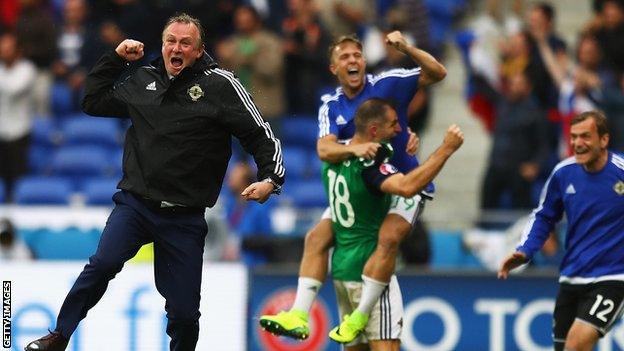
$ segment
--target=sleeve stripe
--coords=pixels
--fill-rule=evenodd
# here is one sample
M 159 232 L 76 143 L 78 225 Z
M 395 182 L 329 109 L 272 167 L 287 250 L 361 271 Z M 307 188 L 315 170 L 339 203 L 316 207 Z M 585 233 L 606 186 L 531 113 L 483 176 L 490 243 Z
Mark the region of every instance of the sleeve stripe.
M 408 77 L 421 74 L 421 69 L 422 68 L 418 67 L 413 69 L 395 69 L 384 72 L 377 76 L 375 76 L 370 79 L 370 83 L 373 85 L 385 78 L 392 77 Z
M 542 210 L 550 182 L 555 173 L 560 169 L 566 166 L 571 165 L 576 163 L 575 157 L 569 157 L 555 166 L 549 177 L 545 183 L 541 191 L 540 196 L 539 203 L 537 208 L 533 210 L 527 223 L 523 231 L 522 236 L 520 242 L 517 246 L 522 246 L 528 239 L 529 234 L 535 222 L 536 218 L 536 214 Z
M 328 116 L 329 109 L 327 103 L 324 103 L 321 107 L 319 111 L 319 133 L 318 137 L 321 138 L 329 134 L 329 114 Z
M 330 134 L 329 107 L 329 102 L 333 101 L 337 101 L 342 94 L 342 89 L 338 88 L 334 94 L 330 96 L 329 94 L 321 98 L 323 102 L 322 106 L 319 109 L 318 122 L 319 120 L 319 131 L 318 138 L 321 138 L 325 136 Z
M 215 69 L 213 72 L 227 79 L 230 83 L 243 103 L 243 104 L 253 118 L 257 125 L 263 128 L 267 137 L 272 140 L 275 146 L 275 151 L 271 159 L 276 162 L 276 164 L 273 172 L 279 177 L 283 177 L 285 173 L 285 169 L 283 165 L 283 159 L 281 149 L 281 144 L 279 140 L 275 138 L 268 122 L 264 121 L 263 120 L 257 108 L 253 103 L 250 96 L 239 81 L 234 77 L 232 73 L 219 69 Z
M 624 170 L 624 158 L 620 157 L 619 155 L 613 154 L 612 159 L 612 163 L 622 170 Z

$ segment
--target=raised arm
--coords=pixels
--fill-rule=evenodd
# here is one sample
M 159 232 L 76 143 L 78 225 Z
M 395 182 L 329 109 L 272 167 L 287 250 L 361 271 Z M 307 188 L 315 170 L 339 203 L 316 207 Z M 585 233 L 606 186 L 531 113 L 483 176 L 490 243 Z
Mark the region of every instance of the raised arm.
M 82 101 L 82 110 L 89 115 L 102 116 L 128 117 L 127 109 L 124 103 L 114 95 L 114 85 L 127 65 L 127 61 L 135 61 L 143 57 L 143 43 L 133 40 L 128 39 L 120 43 L 114 52 L 108 53 L 102 56 L 87 76 L 85 82 L 85 95 Z
M 412 197 L 417 194 L 425 188 L 427 184 L 431 182 L 440 171 L 450 156 L 462 145 L 464 138 L 463 133 L 458 126 L 453 124 L 448 129 L 444 139 L 440 147 L 433 152 L 426 161 L 415 169 L 406 174 L 398 173 L 389 177 L 381 183 L 380 189 L 384 192 L 406 197 Z
M 421 75 L 419 79 L 419 86 L 424 87 L 440 81 L 445 78 L 447 73 L 446 68 L 431 55 L 423 50 L 409 44 L 407 42 L 400 31 L 395 31 L 386 35 L 386 43 L 393 46 L 397 50 L 407 55 L 408 56 L 421 67 Z

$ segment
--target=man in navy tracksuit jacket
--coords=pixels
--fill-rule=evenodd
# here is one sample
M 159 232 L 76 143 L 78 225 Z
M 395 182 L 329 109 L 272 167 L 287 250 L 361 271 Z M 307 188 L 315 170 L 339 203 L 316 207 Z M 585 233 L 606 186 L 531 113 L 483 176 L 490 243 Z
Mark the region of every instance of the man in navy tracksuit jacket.
M 171 338 L 170 349 L 183 351 L 194 350 L 198 339 L 200 293 L 203 249 L 207 228 L 204 218 L 205 207 L 212 207 L 216 202 L 231 153 L 231 136 L 237 137 L 246 151 L 252 154 L 258 167 L 258 182 L 252 184 L 241 193 L 248 200 L 263 202 L 274 192 L 279 192 L 284 176 L 280 143 L 274 136 L 268 123 L 263 120 L 248 93 L 231 73 L 220 69 L 204 51 L 201 24 L 194 18 L 184 14 L 171 18 L 164 27 L 162 57 L 146 67 L 139 68 L 127 78 L 118 82 L 129 61 L 135 61 L 143 57 L 143 43 L 126 39 L 115 50 L 103 56 L 87 77 L 83 109 L 90 115 L 131 118 L 132 124 L 126 135 L 123 162 L 123 177 L 113 198 L 116 205 L 104 229 L 96 253 L 92 256 L 67 296 L 59 313 L 55 330 L 48 335 L 27 345 L 26 351 L 64 351 L 70 337 L 80 322 L 103 295 L 110 281 L 143 244 L 154 242 L 155 283 L 158 291 L 166 300 L 167 332 Z
M 609 137 L 605 115 L 596 111 L 589 111 L 576 116 L 571 122 L 571 141 L 575 155 L 559 163 L 553 171 L 542 191 L 540 202 L 526 228 L 522 239 L 515 252 L 506 258 L 499 271 L 499 278 L 506 278 L 509 271 L 526 262 L 541 248 L 549 234 L 565 212 L 568 224 L 565 242 L 565 255 L 560 267 L 560 288 L 555 305 L 553 335 L 555 350 L 592 350 L 600 337 L 604 336 L 622 315 L 624 294 L 624 157 L 607 150 Z

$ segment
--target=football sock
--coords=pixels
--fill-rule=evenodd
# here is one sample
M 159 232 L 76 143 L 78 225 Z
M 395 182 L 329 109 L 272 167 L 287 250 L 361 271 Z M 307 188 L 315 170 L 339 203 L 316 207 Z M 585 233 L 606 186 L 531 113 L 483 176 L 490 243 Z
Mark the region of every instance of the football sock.
M 356 310 L 368 316 L 373 308 L 388 285 L 388 283 L 384 283 L 363 275 L 362 276 L 363 284 L 362 291 L 362 295 L 360 301 Z
M 313 278 L 302 277 L 298 277 L 298 283 L 296 297 L 291 310 L 295 310 L 302 311 L 308 313 L 323 283 Z

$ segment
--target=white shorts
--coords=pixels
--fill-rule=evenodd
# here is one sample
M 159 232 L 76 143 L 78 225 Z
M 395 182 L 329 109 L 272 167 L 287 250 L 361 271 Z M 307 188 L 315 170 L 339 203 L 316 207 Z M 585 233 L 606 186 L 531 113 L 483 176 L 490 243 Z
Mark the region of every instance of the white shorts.
M 370 315 L 368 324 L 364 332 L 352 342 L 345 345 L 350 346 L 365 343 L 369 340 L 389 340 L 400 339 L 402 330 L 403 308 L 403 304 L 401 292 L 395 275 L 393 275 L 390 282 L 373 308 Z M 343 281 L 334 280 L 334 284 L 339 312 L 341 319 L 344 315 L 352 313 L 358 306 L 361 297 L 363 282 Z
M 387 214 L 397 214 L 403 218 L 412 225 L 415 223 L 424 210 L 425 204 L 427 200 L 419 194 L 418 194 L 411 198 L 406 198 L 396 195 L 392 195 L 390 208 Z M 321 219 L 331 219 L 331 210 L 328 206 L 323 213 Z

